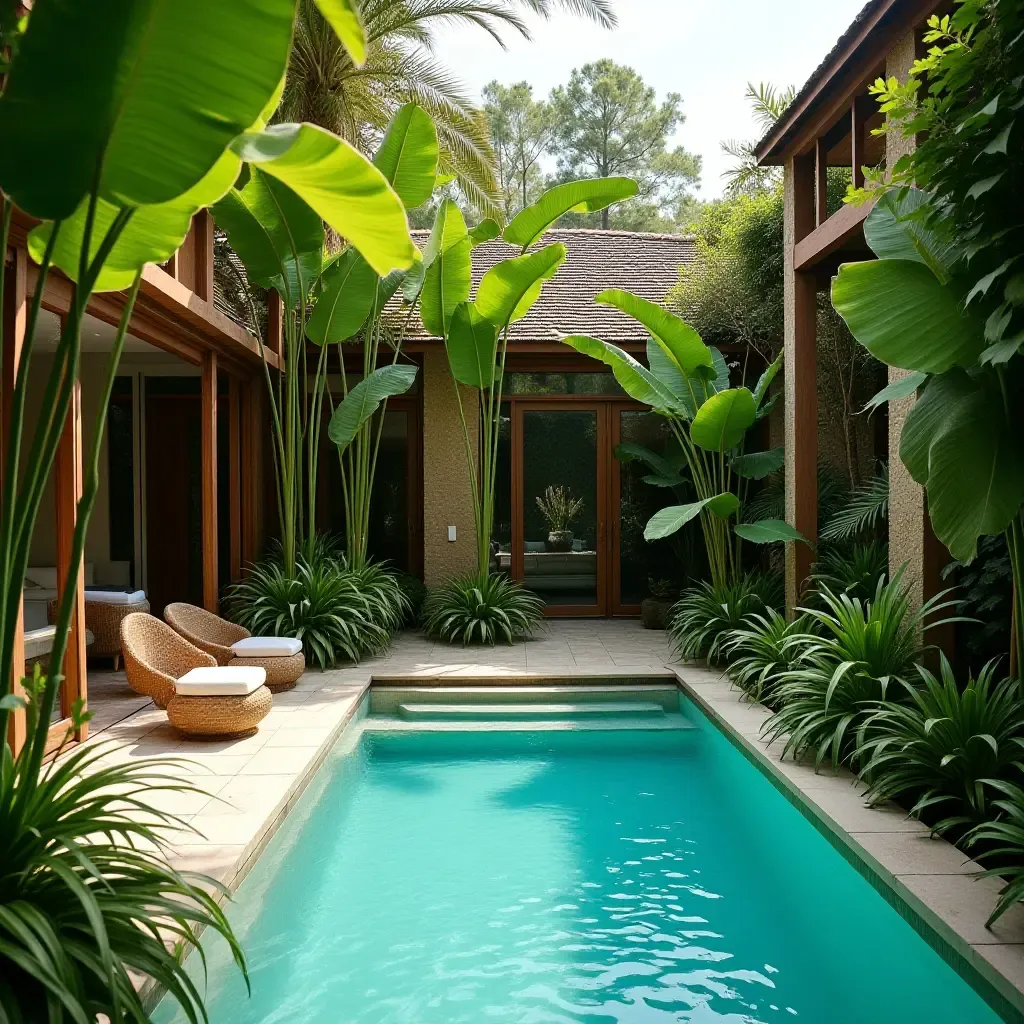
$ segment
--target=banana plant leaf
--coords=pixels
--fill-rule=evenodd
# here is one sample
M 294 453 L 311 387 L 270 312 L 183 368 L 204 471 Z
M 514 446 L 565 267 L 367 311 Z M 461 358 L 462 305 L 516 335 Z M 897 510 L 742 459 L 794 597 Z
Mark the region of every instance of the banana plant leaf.
M 409 232 L 405 209 L 384 175 L 369 160 L 347 143 L 319 127 L 309 124 L 279 124 L 258 133 L 247 133 L 232 144 L 235 151 L 242 159 L 284 183 L 297 194 L 329 225 L 359 251 L 381 278 L 396 269 L 408 269 L 415 260 L 416 249 Z
M 782 468 L 785 460 L 785 450 L 783 446 L 770 450 L 736 456 L 730 462 L 731 468 L 738 476 L 749 479 L 761 479 Z
M 445 337 L 455 308 L 468 299 L 471 286 L 471 244 L 462 213 L 452 200 L 444 200 L 438 208 L 432 231 L 423 253 L 424 280 L 419 293 L 421 319 L 425 328 L 437 338 Z M 410 302 L 410 291 L 404 291 L 405 299 Z
M 865 241 L 879 259 L 908 260 L 923 263 L 944 284 L 950 280 L 953 269 L 962 256 L 962 248 L 952 233 L 931 227 L 929 222 L 933 209 L 930 198 L 922 190 L 906 189 L 896 193 L 884 193 L 865 220 L 864 229 Z
M 366 58 L 366 35 L 359 14 L 359 9 L 356 0 L 314 0 L 321 14 L 331 27 L 347 51 L 356 67 L 362 67 Z
M 928 378 L 928 374 L 918 371 L 910 371 L 890 383 L 875 395 L 866 403 L 862 412 L 872 411 L 891 401 L 898 400 L 914 395 Z
M 449 364 L 453 377 L 459 382 L 482 390 L 491 386 L 495 378 L 497 330 L 492 323 L 480 314 L 472 303 L 462 302 L 456 308 L 452 316 L 446 343 Z
M 755 422 L 756 410 L 752 393 L 747 388 L 733 388 L 713 395 L 701 405 L 690 426 L 690 437 L 694 444 L 709 451 L 726 451 L 739 445 L 750 426 Z
M 645 540 L 651 541 L 665 538 L 673 534 L 699 515 L 704 509 L 723 519 L 727 519 L 736 512 L 739 506 L 739 499 L 729 491 L 696 502 L 675 506 L 670 506 L 660 510 L 648 521 L 644 531 Z
M 501 228 L 497 221 L 490 218 L 485 218 L 469 231 L 472 244 L 474 248 L 501 235 Z
M 405 364 L 392 364 L 376 369 L 354 387 L 334 411 L 328 427 L 328 436 L 343 452 L 352 442 L 365 422 L 380 408 L 382 402 L 389 397 L 407 392 L 414 382 L 418 367 Z
M 438 140 L 434 122 L 421 107 L 412 102 L 401 107 L 392 118 L 385 135 L 373 158 L 373 163 L 383 174 L 407 209 L 412 209 L 425 203 L 432 195 L 438 160 Z
M 369 317 L 374 304 L 374 297 L 381 281 L 358 252 L 351 248 L 344 251 L 338 259 L 322 274 L 320 294 L 306 326 L 306 335 L 314 343 L 320 345 L 347 341 L 357 334 Z
M 782 365 L 783 359 L 783 352 L 780 352 L 776 358 L 764 371 L 759 378 L 753 392 L 755 408 L 760 409 L 766 397 L 771 384 L 775 378 Z
M 653 374 L 630 355 L 616 346 L 599 339 L 583 335 L 571 335 L 561 337 L 562 343 L 609 366 L 616 380 L 631 398 L 649 406 L 656 411 L 677 413 L 681 411 L 679 399 Z
M 475 304 L 478 311 L 500 330 L 508 323 L 522 318 L 539 296 L 544 282 L 553 276 L 566 257 L 566 247 L 561 243 L 554 243 L 534 253 L 504 260 L 498 263 L 485 273 L 478 286 Z
M 856 339 L 877 358 L 891 366 L 937 374 L 956 366 L 974 366 L 984 346 L 984 325 L 975 315 L 963 309 L 960 295 L 952 286 L 944 286 L 925 264 L 909 260 L 880 259 L 868 262 L 844 264 L 832 284 L 832 303 Z
M 291 42 L 294 0 L 239 0 L 229 3 L 188 0 L 157 4 L 146 0 L 113 0 L 100 4 L 37 0 L 0 102 L 0 187 L 23 210 L 45 221 L 70 217 L 91 189 L 99 166 L 100 196 L 118 207 L 165 203 L 182 195 L 208 175 L 231 141 L 255 122 L 284 76 Z M 187 83 L 187 87 L 169 87 L 169 83 Z
M 511 220 L 504 230 L 503 237 L 508 243 L 528 249 L 564 214 L 572 211 L 593 212 L 601 210 L 616 202 L 627 200 L 638 193 L 638 185 L 634 180 L 623 177 L 608 177 L 604 178 L 578 180 L 556 186 L 548 190 L 534 203 L 524 209 Z
M 781 542 L 802 542 L 811 546 L 809 541 L 797 530 L 783 520 L 775 519 L 768 519 L 750 523 L 737 524 L 733 529 L 736 535 L 752 543 L 761 544 Z

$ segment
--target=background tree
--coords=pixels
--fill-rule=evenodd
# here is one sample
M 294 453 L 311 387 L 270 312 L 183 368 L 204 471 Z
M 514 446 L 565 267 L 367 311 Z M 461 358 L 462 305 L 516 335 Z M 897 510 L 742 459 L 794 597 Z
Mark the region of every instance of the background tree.
M 568 85 L 552 90 L 550 102 L 555 122 L 554 145 L 560 178 L 626 176 L 636 179 L 640 189 L 638 200 L 614 215 L 616 226 L 635 228 L 659 225 L 675 220 L 700 178 L 701 158 L 678 146 L 669 151 L 666 141 L 684 121 L 680 95 L 671 92 L 659 106 L 655 93 L 634 70 L 603 59 L 572 71 Z M 600 227 L 608 228 L 612 222 L 607 208 L 601 211 Z
M 524 81 L 507 86 L 493 80 L 483 90 L 484 107 L 496 160 L 497 178 L 502 193 L 506 220 L 538 198 L 543 188 L 543 177 L 540 162 L 551 142 L 553 122 L 550 106 L 543 101 L 534 100 L 531 86 Z

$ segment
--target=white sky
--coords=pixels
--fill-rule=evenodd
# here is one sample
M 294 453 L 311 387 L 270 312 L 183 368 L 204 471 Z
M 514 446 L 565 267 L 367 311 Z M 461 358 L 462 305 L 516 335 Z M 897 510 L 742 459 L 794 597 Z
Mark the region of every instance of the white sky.
M 865 4 L 860 0 L 615 0 L 620 24 L 614 31 L 603 30 L 583 19 L 557 14 L 549 21 L 530 18 L 532 42 L 506 31 L 506 51 L 478 28 L 460 26 L 439 29 L 436 54 L 455 74 L 478 101 L 483 85 L 495 78 L 504 84 L 525 80 L 533 85 L 535 98 L 545 98 L 553 86 L 566 82 L 572 69 L 605 56 L 632 67 L 657 91 L 659 100 L 669 91 L 681 93 L 686 120 L 674 141 L 703 156 L 702 199 L 721 195 L 721 174 L 732 161 L 718 150 L 720 141 L 731 138 L 746 139 L 758 134 L 743 97 L 747 81 L 802 85 Z

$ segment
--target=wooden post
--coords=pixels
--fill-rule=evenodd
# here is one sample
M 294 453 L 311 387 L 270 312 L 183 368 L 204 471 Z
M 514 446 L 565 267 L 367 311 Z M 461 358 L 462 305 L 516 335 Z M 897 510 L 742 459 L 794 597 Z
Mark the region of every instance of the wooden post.
M 851 108 L 851 164 L 852 182 L 855 188 L 862 188 L 864 184 L 864 173 L 867 112 L 867 105 L 864 101 L 865 97 L 856 97 Z
M 12 249 L 0 254 L 6 262 L 4 291 L 0 313 L 3 317 L 2 358 L 0 367 L 0 481 L 5 470 L 5 461 L 9 432 L 9 418 L 18 368 L 24 341 L 27 317 L 27 253 L 20 249 Z M 25 673 L 23 602 L 19 602 L 19 607 L 14 634 L 12 665 L 0 667 L 0 671 L 10 670 L 14 694 L 22 693 L 21 680 Z M 24 711 L 16 711 L 8 717 L 8 741 L 15 753 L 23 746 L 26 738 L 26 716 Z M 6 512 L 0 507 L 0 521 Z
M 59 442 L 54 465 L 54 482 L 55 486 L 58 601 L 63 599 L 63 585 L 72 569 L 72 557 L 79 502 L 82 496 L 84 469 L 80 380 L 74 382 L 69 410 Z M 74 699 L 87 697 L 86 649 L 85 639 L 84 558 L 77 569 L 74 599 L 67 650 L 62 671 L 64 675 L 60 693 L 61 717 L 68 718 Z M 87 725 L 83 725 L 76 733 L 75 739 L 82 740 L 87 737 Z
M 827 155 L 826 144 L 824 138 L 818 138 L 815 143 L 815 172 L 814 179 L 815 201 L 815 226 L 819 226 L 828 218 L 827 201 L 828 196 L 827 167 Z
M 214 223 L 208 209 L 203 209 L 193 218 L 192 231 L 195 239 L 194 248 L 195 276 L 193 289 L 198 297 L 208 302 L 214 302 Z
M 204 355 L 202 366 L 200 411 L 201 419 L 201 517 L 203 597 L 204 607 L 211 612 L 218 612 L 219 575 L 218 571 L 217 432 L 217 357 L 215 352 L 207 351 Z
M 813 274 L 794 270 L 795 244 L 808 235 L 814 226 L 815 154 L 791 159 L 786 169 L 785 224 L 785 358 L 786 520 L 813 544 L 817 537 L 817 417 L 816 342 L 816 286 Z M 809 574 L 812 555 L 811 549 L 803 543 L 795 542 L 786 545 L 786 608 L 790 615 L 799 602 L 800 593 Z
M 241 404 L 241 382 L 232 374 L 229 378 L 228 410 L 229 424 L 229 474 L 230 558 L 230 578 L 233 583 L 240 578 L 241 570 L 242 531 L 241 524 L 241 468 L 244 463 L 241 448 L 240 410 Z

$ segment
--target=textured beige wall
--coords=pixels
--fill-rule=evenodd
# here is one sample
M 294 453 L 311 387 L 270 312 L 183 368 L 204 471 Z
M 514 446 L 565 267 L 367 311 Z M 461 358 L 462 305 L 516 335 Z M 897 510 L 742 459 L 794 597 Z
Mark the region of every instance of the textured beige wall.
M 472 503 L 472 487 L 465 454 L 465 444 L 459 418 L 458 405 L 444 350 L 439 347 L 425 352 L 423 370 L 423 434 L 424 576 L 427 586 L 436 586 L 452 575 L 475 572 L 476 553 Z M 475 459 L 477 457 L 479 430 L 476 391 L 461 387 L 462 403 L 466 416 Z M 448 542 L 448 528 L 451 524 L 456 527 L 457 541 Z
M 796 385 L 789 368 L 795 362 L 796 276 L 791 255 L 795 246 L 795 225 L 796 221 L 793 160 L 787 160 L 784 170 L 784 250 L 787 255 L 784 273 L 784 354 L 783 437 L 795 417 Z M 796 544 L 788 543 L 785 547 L 785 593 L 786 609 L 796 607 L 801 581 L 798 577 Z M 786 437 L 785 486 L 785 520 L 791 524 L 795 523 L 796 515 L 795 497 L 797 489 L 796 470 L 791 447 Z
M 915 483 L 899 458 L 899 448 L 903 425 L 917 398 L 910 397 L 889 403 L 889 456 L 890 478 L 889 547 L 890 571 L 905 565 L 905 578 L 912 586 L 913 603 L 918 606 L 928 594 L 924 594 L 925 520 L 927 515 L 922 487 Z M 905 80 L 915 57 L 915 36 L 909 32 L 887 56 L 886 76 Z M 886 163 L 890 168 L 900 156 L 912 151 L 915 141 L 890 134 L 886 136 Z M 895 381 L 906 374 L 905 370 L 889 368 L 889 382 Z

